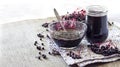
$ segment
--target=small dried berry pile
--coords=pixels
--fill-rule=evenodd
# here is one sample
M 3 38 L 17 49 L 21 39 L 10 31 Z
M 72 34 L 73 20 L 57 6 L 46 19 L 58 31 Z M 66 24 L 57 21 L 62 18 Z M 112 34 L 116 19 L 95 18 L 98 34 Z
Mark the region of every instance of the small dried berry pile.
M 67 56 L 69 56 L 73 58 L 74 59 L 81 59 L 80 55 L 75 53 L 71 51 L 68 53 L 67 52 Z
M 76 10 L 72 13 L 70 15 L 68 11 L 67 14 L 62 16 L 62 20 L 71 20 L 80 21 L 85 20 L 86 12 L 84 9 L 81 10 L 77 8 L 77 10 Z
M 58 50 L 53 49 L 52 48 L 52 52 L 48 52 L 49 55 L 53 55 L 56 56 L 61 54 L 57 51 Z
M 36 35 L 40 38 L 41 42 L 43 37 L 44 39 L 44 35 L 43 35 L 40 33 Z
M 40 33 L 36 35 L 40 38 L 44 38 L 44 35 L 43 35 Z
M 120 53 L 120 52 L 117 47 L 113 44 L 111 40 L 109 41 L 107 41 L 103 43 L 97 43 L 87 46 L 91 48 L 91 50 L 97 54 L 101 54 L 105 56 L 107 56 Z
M 49 23 L 45 23 L 41 25 L 43 26 L 41 27 L 48 28 Z
M 35 58 L 39 58 L 37 59 L 42 60 L 42 57 L 44 59 L 48 59 L 47 54 L 42 53 L 45 49 L 45 44 L 41 41 L 44 41 L 42 39 L 46 37 L 42 34 L 40 33 L 36 35 L 40 38 L 41 44 L 37 43 L 39 42 L 37 41 L 34 42 L 34 46 L 36 46 L 36 48 L 39 52 L 39 56 Z M 60 53 L 54 49 L 50 52 L 47 53 L 50 55 L 54 55 L 52 56 L 60 55 Z M 47 35 L 46 36 L 47 38 L 51 38 Z
M 37 50 L 39 50 L 39 55 L 41 55 L 37 57 L 40 61 L 42 56 L 43 59 L 47 59 L 47 56 L 46 55 L 41 53 L 44 49 L 45 51 L 44 44 L 45 43 L 41 43 L 41 45 L 36 41 L 35 40 L 34 45 L 35 45 Z

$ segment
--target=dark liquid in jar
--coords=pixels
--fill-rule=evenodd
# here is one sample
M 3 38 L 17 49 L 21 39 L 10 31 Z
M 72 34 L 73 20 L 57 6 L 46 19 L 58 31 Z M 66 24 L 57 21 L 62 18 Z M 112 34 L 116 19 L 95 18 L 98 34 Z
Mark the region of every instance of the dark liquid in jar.
M 88 14 L 87 19 L 87 26 L 88 26 L 86 35 L 87 39 L 90 43 L 98 43 L 103 42 L 107 39 L 108 35 L 107 22 L 107 15 L 103 16 L 97 16 L 99 17 L 93 16 L 89 16 Z

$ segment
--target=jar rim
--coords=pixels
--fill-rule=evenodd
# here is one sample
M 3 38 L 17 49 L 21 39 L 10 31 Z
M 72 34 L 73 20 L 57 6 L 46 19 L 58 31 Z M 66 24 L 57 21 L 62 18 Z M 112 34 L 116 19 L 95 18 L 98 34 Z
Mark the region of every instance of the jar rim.
M 104 13 L 108 12 L 107 8 L 105 6 L 97 5 L 91 5 L 87 7 L 87 11 L 90 13 Z

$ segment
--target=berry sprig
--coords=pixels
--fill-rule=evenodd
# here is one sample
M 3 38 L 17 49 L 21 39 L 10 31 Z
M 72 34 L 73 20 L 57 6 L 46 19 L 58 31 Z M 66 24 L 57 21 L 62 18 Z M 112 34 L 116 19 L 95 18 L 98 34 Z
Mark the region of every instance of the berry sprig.
M 76 27 L 76 21 L 62 21 L 62 23 L 66 30 L 67 29 L 75 29 Z M 60 22 L 58 22 L 54 24 L 54 29 L 58 31 L 60 30 L 64 30 L 63 29 L 61 25 Z
M 72 13 L 70 15 L 68 11 L 67 14 L 62 16 L 62 20 L 69 20 L 80 21 L 85 20 L 86 12 L 84 9 L 78 10 L 79 9 L 76 10 Z

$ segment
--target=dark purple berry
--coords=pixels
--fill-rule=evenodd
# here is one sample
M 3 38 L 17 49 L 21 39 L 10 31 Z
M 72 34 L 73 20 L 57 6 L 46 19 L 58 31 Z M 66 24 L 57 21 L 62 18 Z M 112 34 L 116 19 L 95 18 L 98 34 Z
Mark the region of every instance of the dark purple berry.
M 73 57 L 74 55 L 73 51 L 71 54 L 70 52 L 70 57 Z
M 108 44 L 105 49 L 105 50 L 109 49 L 109 48 Z
M 52 20 L 52 22 L 55 22 L 55 20 Z
M 38 56 L 38 59 L 41 60 L 41 58 L 42 57 Z
M 44 43 L 41 43 L 42 46 L 44 46 Z
M 95 47 L 93 48 L 99 48 L 99 45 L 97 44 L 93 46 Z
M 70 51 L 69 54 L 70 52 L 70 54 L 74 52 Z
M 42 50 L 45 50 L 44 46 L 43 48 L 42 46 Z
M 81 59 L 81 58 L 78 54 L 76 57 L 77 59 Z
M 107 48 L 105 46 L 101 46 L 101 50 L 105 50 Z
M 40 32 L 39 34 L 37 34 L 38 37 L 43 38 L 44 38 L 44 34 L 43 36 Z
M 68 56 L 71 54 L 69 53 L 65 54 Z
M 36 47 L 38 42 L 36 41 L 35 41 L 34 44 Z
M 41 56 L 45 59 L 47 59 L 47 56 L 44 54 Z
M 99 49 L 92 47 L 94 48 L 91 48 L 92 51 L 95 52 Z
M 76 57 L 72 56 L 73 59 L 76 59 Z
M 49 31 L 47 28 L 46 31 Z
M 41 52 L 39 52 L 39 55 L 41 55 Z
M 50 39 L 51 38 L 47 35 L 46 37 Z
M 47 53 L 50 55 L 52 55 L 52 53 L 50 52 Z
M 72 58 L 74 59 L 78 59 L 77 58 L 78 55 L 74 54 Z
M 61 54 L 57 51 L 53 49 L 52 52 L 53 55 L 59 55 Z
M 93 45 L 88 45 L 86 46 L 91 47 Z
M 39 39 L 42 41 L 42 38 Z
M 37 46 L 37 48 L 36 46 L 37 50 L 41 50 L 41 46 Z
M 41 25 L 43 26 L 42 27 L 48 28 L 49 23 L 45 23 Z

